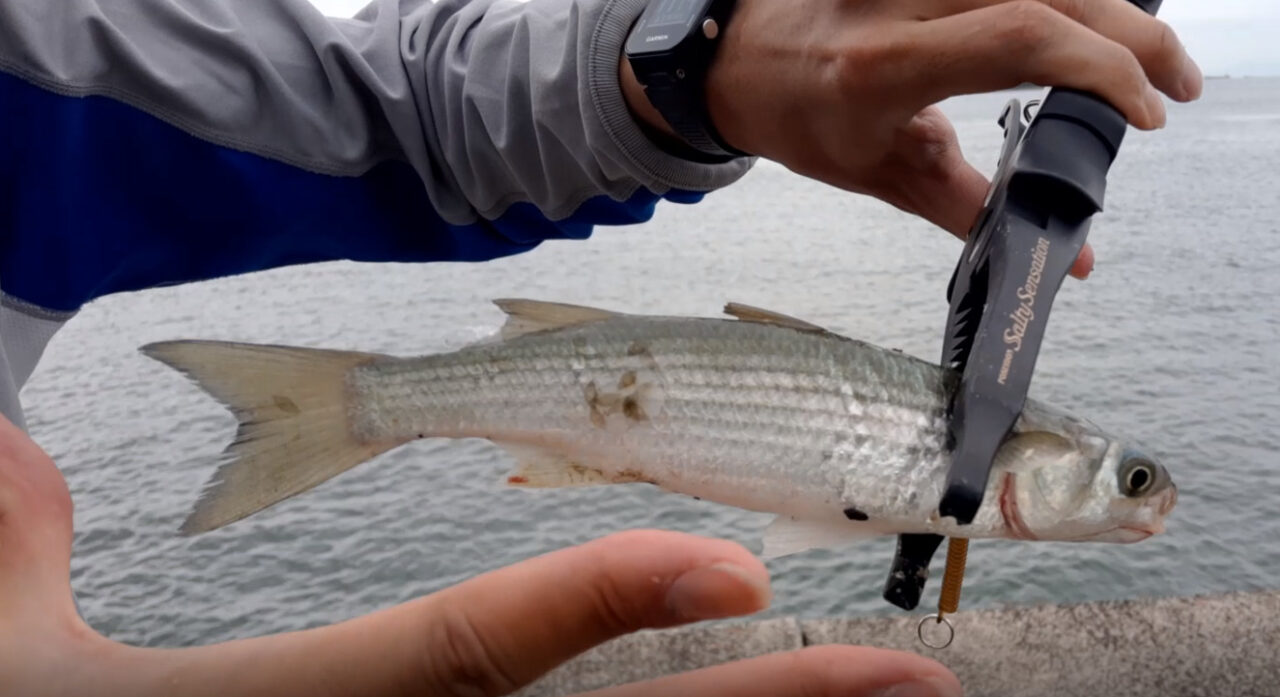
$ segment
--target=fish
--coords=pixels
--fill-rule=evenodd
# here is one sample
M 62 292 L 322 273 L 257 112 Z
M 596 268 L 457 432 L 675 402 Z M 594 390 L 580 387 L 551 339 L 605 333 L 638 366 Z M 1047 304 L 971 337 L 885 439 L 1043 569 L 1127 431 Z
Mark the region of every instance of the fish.
M 235 435 L 179 532 L 191 536 L 221 528 L 304 492 L 379 455 L 419 439 L 484 439 L 508 452 L 514 464 L 505 484 L 528 489 L 636 484 L 775 516 L 763 531 L 762 557 L 769 559 L 874 537 L 911 533 L 1022 540 L 1133 543 L 1162 532 L 1178 491 L 1164 465 L 1084 418 L 1031 398 L 998 451 L 985 497 L 971 525 L 938 514 L 949 464 L 948 407 L 960 380 L 955 371 L 896 350 L 883 349 L 792 316 L 738 303 L 726 304 L 723 317 L 694 317 L 630 314 L 581 305 L 523 299 L 497 299 L 507 321 L 496 334 L 451 352 L 407 357 L 353 351 L 201 340 L 148 343 L 141 352 L 180 372 L 229 409 L 239 421 Z

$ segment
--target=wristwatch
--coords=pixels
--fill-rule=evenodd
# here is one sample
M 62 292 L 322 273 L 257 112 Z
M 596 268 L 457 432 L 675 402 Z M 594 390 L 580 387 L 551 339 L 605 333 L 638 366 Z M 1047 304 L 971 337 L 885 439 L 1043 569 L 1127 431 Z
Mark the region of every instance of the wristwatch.
M 705 83 L 707 72 L 734 5 L 734 0 L 652 0 L 632 29 L 625 46 L 625 55 L 652 105 L 696 155 L 692 158 L 707 162 L 723 162 L 749 155 L 725 143 L 712 124 L 706 104 Z

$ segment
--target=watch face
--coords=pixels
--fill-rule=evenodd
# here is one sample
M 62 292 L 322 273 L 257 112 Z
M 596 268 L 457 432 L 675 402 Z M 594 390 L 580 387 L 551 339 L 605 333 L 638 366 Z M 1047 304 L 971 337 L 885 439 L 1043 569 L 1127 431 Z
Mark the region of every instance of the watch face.
M 666 51 L 676 47 L 689 33 L 700 20 L 704 18 L 711 0 L 651 0 L 650 4 L 641 17 L 628 40 L 626 49 L 628 53 L 640 53 Z

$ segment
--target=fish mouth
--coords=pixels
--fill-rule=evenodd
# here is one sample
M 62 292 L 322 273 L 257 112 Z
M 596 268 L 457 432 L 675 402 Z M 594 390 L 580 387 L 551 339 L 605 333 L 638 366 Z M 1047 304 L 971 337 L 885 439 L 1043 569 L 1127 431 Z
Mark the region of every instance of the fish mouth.
M 1122 526 L 1104 534 L 1109 540 L 1124 543 L 1138 542 L 1165 532 L 1164 517 L 1168 515 L 1176 505 L 1178 497 L 1177 486 L 1172 486 L 1157 497 L 1153 499 L 1149 505 L 1149 509 L 1154 509 L 1156 516 L 1155 521 L 1149 525 L 1141 526 Z
M 1151 507 L 1155 509 L 1157 517 L 1153 524 L 1145 526 L 1122 526 L 1103 534 L 1108 540 L 1123 543 L 1139 542 L 1161 533 L 1165 532 L 1164 517 L 1168 515 L 1176 505 L 1178 496 L 1176 486 L 1172 486 L 1158 498 L 1152 501 Z
M 1104 542 L 1122 544 L 1130 544 L 1140 542 L 1166 531 L 1163 521 L 1158 521 L 1149 526 L 1120 526 L 1099 534 L 1079 538 L 1083 541 Z
M 1140 542 L 1164 531 L 1164 526 L 1161 524 L 1152 528 L 1136 527 L 1129 527 L 1127 526 L 1118 528 L 1113 531 L 1113 541 L 1122 544 L 1127 544 Z

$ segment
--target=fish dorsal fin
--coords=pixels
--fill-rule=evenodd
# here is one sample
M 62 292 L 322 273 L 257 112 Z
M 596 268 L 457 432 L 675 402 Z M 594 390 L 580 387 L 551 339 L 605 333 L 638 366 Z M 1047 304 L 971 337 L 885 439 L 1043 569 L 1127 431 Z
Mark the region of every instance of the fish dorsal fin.
M 500 331 L 499 337 L 504 340 L 511 339 L 536 332 L 557 329 L 600 321 L 619 316 L 616 312 L 583 306 L 523 299 L 497 299 L 493 301 L 509 318 Z
M 724 309 L 725 313 L 742 321 L 774 325 L 802 331 L 821 333 L 828 333 L 825 328 L 791 316 L 739 303 L 729 302 Z

